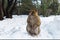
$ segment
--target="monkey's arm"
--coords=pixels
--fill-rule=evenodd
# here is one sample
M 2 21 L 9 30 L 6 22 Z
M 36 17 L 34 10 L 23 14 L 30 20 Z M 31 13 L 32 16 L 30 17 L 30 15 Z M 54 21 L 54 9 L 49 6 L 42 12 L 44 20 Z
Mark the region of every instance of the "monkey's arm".
M 31 24 L 31 21 L 29 16 L 28 15 L 27 22 L 29 24 Z
M 39 26 L 41 25 L 41 21 L 39 15 L 36 19 L 36 25 Z

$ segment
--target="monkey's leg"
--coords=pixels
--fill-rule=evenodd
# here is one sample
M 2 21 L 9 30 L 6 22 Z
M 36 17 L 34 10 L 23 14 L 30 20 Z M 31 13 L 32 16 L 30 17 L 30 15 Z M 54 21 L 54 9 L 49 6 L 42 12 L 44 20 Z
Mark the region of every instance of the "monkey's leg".
M 32 29 L 28 24 L 26 28 L 26 29 L 28 33 L 32 36 L 34 33 Z
M 36 26 L 34 30 L 34 35 L 38 35 L 40 32 L 40 27 Z

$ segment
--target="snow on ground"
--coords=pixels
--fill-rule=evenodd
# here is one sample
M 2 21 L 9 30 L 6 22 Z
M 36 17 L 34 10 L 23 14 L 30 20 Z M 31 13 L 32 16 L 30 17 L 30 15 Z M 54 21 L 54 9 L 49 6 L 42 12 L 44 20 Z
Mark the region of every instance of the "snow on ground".
M 0 21 L 0 39 L 5 39 L 3 38 L 8 39 L 55 39 L 60 38 L 60 15 L 56 16 L 42 17 L 40 15 L 41 22 L 41 26 L 40 27 L 41 31 L 39 35 L 34 37 L 31 36 L 27 33 L 26 28 L 27 23 L 26 22 L 28 16 L 27 15 L 23 15 L 17 16 L 18 15 L 13 15 L 13 18 L 12 19 L 6 18 L 2 21 Z

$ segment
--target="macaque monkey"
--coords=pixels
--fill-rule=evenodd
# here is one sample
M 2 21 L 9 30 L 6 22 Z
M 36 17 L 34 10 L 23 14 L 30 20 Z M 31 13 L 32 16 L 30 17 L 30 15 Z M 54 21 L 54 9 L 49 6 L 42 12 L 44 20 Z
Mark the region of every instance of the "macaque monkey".
M 31 10 L 27 19 L 27 25 L 26 29 L 29 34 L 33 36 L 36 35 L 38 35 L 40 32 L 40 27 L 41 23 L 40 18 L 38 15 L 38 11 L 36 10 Z

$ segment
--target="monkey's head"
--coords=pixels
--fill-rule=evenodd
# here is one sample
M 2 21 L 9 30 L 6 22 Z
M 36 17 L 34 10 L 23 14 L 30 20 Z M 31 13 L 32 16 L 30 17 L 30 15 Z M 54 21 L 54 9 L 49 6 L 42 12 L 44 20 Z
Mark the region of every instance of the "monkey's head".
M 30 10 L 29 15 L 37 16 L 38 15 L 38 11 L 36 10 Z

